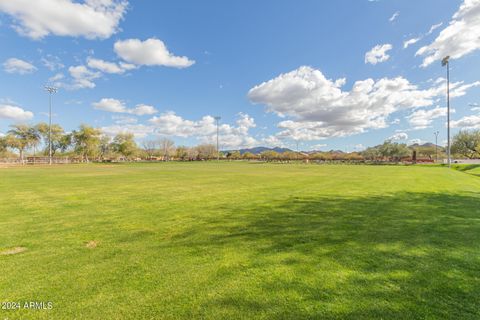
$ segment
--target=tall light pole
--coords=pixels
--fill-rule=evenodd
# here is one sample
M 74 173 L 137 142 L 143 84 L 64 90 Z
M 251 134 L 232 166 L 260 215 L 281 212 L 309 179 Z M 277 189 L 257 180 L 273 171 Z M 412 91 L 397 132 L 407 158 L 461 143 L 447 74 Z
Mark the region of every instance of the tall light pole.
M 451 150 L 450 143 L 450 111 L 449 90 L 449 60 L 450 56 L 447 56 L 442 59 L 442 66 L 446 66 L 447 74 L 447 144 L 448 166 L 450 169 L 451 163 L 451 155 L 450 148 Z
M 220 116 L 216 116 L 214 117 L 216 124 L 216 145 L 217 157 L 217 161 L 219 161 L 220 154 L 219 153 L 219 121 L 221 118 Z
M 51 137 L 52 117 L 52 94 L 56 93 L 58 88 L 50 86 L 45 86 L 45 90 L 49 93 L 49 127 L 48 140 L 49 146 L 49 165 L 53 164 L 52 163 L 52 148 Z
M 438 146 L 438 139 L 439 131 L 435 131 L 437 132 L 434 132 L 435 138 L 435 161 L 438 162 L 438 154 L 437 150 Z

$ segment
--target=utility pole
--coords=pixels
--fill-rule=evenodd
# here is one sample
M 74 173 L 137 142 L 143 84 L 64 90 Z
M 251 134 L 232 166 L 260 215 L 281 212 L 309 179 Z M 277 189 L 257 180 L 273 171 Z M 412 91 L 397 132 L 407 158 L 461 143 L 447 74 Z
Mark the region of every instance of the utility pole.
M 49 131 L 48 135 L 49 151 L 49 165 L 53 164 L 52 163 L 52 148 L 51 137 L 52 117 L 52 94 L 56 93 L 58 89 L 55 87 L 49 86 L 45 86 L 45 90 L 49 93 Z
M 438 162 L 438 150 L 437 152 L 438 144 L 438 139 L 439 131 L 435 131 L 437 132 L 434 132 L 435 138 L 435 161 Z
M 446 56 L 446 57 L 442 59 L 442 66 L 446 66 L 447 72 L 447 144 L 448 166 L 450 169 L 451 165 L 451 153 L 450 148 L 451 150 L 450 139 L 450 114 L 449 83 L 449 60 L 450 56 Z
M 216 116 L 214 117 L 216 124 L 216 146 L 217 156 L 217 160 L 218 162 L 220 157 L 219 150 L 219 121 L 221 118 L 220 116 Z

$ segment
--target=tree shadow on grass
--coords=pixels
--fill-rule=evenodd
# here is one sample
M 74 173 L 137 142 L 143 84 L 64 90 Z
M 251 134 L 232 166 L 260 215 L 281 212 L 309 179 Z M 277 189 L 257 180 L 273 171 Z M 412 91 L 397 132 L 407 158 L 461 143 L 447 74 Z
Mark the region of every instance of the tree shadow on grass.
M 470 171 L 475 169 L 480 168 L 480 164 L 469 164 L 467 165 L 460 165 L 454 166 L 454 169 L 471 175 L 478 176 L 480 177 L 480 173 L 472 172 Z
M 168 245 L 189 247 L 194 254 L 219 254 L 223 252 L 238 252 L 238 262 L 219 268 L 210 281 L 224 284 L 215 297 L 205 301 L 205 316 L 233 317 L 246 316 L 273 319 L 406 319 L 437 318 L 480 319 L 479 299 L 480 295 L 480 197 L 476 195 L 458 195 L 439 193 L 400 193 L 391 196 L 356 198 L 341 197 L 293 198 L 266 203 L 262 206 L 234 205 L 228 210 L 224 207 L 217 211 L 224 213 L 214 218 L 202 218 L 190 229 L 173 237 Z
M 480 164 L 469 164 L 467 165 L 458 165 L 454 167 L 456 170 L 461 171 L 467 171 L 475 169 L 480 167 Z

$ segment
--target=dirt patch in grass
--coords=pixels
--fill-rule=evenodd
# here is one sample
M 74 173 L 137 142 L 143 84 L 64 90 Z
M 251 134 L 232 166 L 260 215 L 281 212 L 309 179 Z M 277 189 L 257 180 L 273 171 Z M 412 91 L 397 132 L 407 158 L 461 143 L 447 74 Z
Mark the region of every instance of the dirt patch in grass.
M 96 248 L 98 245 L 99 244 L 98 241 L 89 241 L 85 246 L 90 249 Z
M 0 255 L 12 255 L 24 252 L 28 249 L 24 247 L 13 247 L 15 248 L 11 248 L 0 251 Z

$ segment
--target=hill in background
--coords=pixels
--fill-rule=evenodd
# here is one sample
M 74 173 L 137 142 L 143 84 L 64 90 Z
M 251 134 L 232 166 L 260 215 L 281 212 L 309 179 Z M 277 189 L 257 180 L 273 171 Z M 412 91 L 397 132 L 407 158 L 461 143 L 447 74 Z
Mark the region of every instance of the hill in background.
M 242 155 L 248 152 L 253 154 L 258 155 L 266 151 L 274 151 L 278 153 L 291 152 L 296 152 L 293 150 L 288 148 L 276 147 L 272 148 L 260 146 L 261 147 L 248 148 L 233 150 L 226 150 L 222 152 L 226 153 L 230 153 L 235 151 L 239 151 Z M 300 152 L 308 154 L 322 153 L 341 154 L 346 153 L 341 150 L 331 150 L 327 151 L 317 150 L 312 150 L 310 151 L 300 151 Z M 431 147 L 434 148 L 436 144 L 428 142 L 429 143 L 420 144 L 416 143 L 408 146 L 410 149 L 423 148 Z M 444 147 L 438 146 L 439 151 L 444 150 Z

